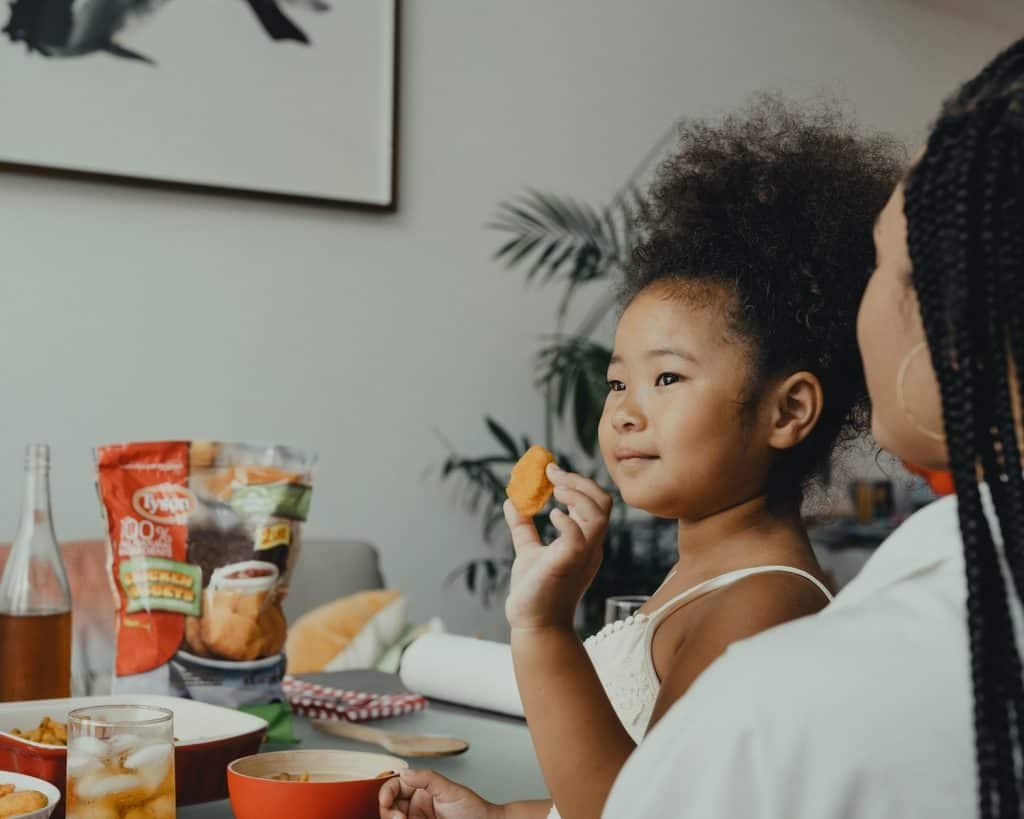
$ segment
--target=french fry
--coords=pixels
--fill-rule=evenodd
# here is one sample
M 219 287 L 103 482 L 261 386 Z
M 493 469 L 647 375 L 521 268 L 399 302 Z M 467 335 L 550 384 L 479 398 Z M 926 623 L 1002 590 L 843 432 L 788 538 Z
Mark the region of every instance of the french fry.
M 37 727 L 25 732 L 15 729 L 11 731 L 12 734 L 28 741 L 57 746 L 67 746 L 67 734 L 66 725 L 45 716 Z

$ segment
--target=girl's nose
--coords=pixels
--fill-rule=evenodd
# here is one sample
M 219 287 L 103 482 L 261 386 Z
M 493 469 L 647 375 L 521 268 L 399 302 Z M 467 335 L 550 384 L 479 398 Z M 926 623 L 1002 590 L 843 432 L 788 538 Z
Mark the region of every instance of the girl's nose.
M 618 431 L 634 431 L 644 426 L 644 416 L 635 399 L 626 392 L 613 411 L 612 420 L 614 428 Z

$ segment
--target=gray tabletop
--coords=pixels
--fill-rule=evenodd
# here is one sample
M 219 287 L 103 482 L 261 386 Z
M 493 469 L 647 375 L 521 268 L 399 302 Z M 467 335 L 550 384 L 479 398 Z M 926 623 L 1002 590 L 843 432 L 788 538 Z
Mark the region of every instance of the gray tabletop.
M 431 768 L 475 790 L 490 801 L 498 802 L 545 797 L 547 793 L 524 721 L 514 718 L 433 701 L 424 711 L 400 717 L 367 723 L 385 730 L 419 734 L 438 734 L 462 738 L 471 745 L 463 755 L 445 758 L 408 760 L 412 767 Z M 307 680 L 336 687 L 381 693 L 399 693 L 405 690 L 396 676 L 373 671 L 349 671 L 303 676 Z M 379 747 L 327 735 L 315 730 L 305 718 L 294 717 L 294 734 L 302 743 L 288 748 L 333 748 L 388 753 Z M 176 815 L 182 819 L 224 819 L 232 816 L 229 803 L 224 801 L 179 808 Z

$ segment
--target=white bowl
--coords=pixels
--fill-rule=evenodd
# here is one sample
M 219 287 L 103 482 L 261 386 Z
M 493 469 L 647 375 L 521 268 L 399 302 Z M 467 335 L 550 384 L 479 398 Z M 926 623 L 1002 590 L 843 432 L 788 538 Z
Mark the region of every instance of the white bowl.
M 196 666 L 225 671 L 241 672 L 271 669 L 278 665 L 284 666 L 283 660 L 284 655 L 280 653 L 261 659 L 250 661 L 219 660 L 211 658 L 204 658 L 186 651 L 179 649 L 174 658 Z
M 15 785 L 16 791 L 31 790 L 39 791 L 45 795 L 48 801 L 47 806 L 32 812 L 18 815 L 17 819 L 47 819 L 55 809 L 61 797 L 59 790 L 48 782 L 29 776 L 0 770 L 0 785 L 6 784 Z
M 207 589 L 210 592 L 222 590 L 233 590 L 246 593 L 252 593 L 268 591 L 278 585 L 279 573 L 278 565 L 268 562 L 255 560 L 251 560 L 222 566 L 212 572 Z M 232 577 L 250 570 L 262 572 L 258 577 Z

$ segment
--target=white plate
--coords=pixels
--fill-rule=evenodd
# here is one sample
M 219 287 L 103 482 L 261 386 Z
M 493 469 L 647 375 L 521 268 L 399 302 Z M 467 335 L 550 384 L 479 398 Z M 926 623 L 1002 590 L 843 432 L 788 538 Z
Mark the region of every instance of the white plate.
M 182 660 L 200 667 L 234 672 L 251 671 L 267 669 L 282 664 L 283 654 L 279 653 L 266 658 L 250 661 L 237 661 L 221 660 L 200 657 L 184 650 L 178 650 L 174 658 Z
M 25 775 L 4 771 L 0 771 L 0 785 L 7 784 L 14 785 L 17 791 L 33 790 L 41 792 L 48 800 L 47 806 L 32 812 L 18 815 L 17 819 L 45 819 L 51 815 L 60 800 L 60 793 L 58 789 L 46 781 Z
M 174 712 L 174 732 L 178 746 L 197 745 L 231 738 L 265 730 L 269 723 L 259 717 L 231 709 L 190 700 L 164 696 L 137 694 L 116 695 L 47 700 L 0 704 L 0 734 L 7 734 L 14 729 L 28 731 L 37 727 L 45 716 L 66 723 L 68 711 L 80 708 L 115 704 L 146 705 L 166 708 Z M 45 748 L 54 747 L 30 742 L 15 736 L 19 741 Z

